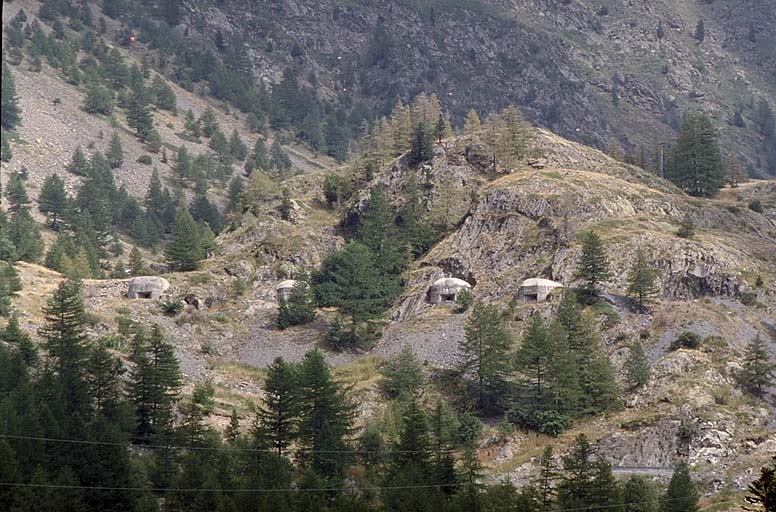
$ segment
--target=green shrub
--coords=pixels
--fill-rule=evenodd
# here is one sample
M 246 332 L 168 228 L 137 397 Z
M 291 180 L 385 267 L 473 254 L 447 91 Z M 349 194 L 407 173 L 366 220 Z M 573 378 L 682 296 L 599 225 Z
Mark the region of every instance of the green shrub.
M 694 333 L 689 331 L 685 331 L 673 342 L 671 347 L 673 351 L 682 348 L 693 349 L 697 349 L 701 344 L 701 337 Z
M 529 410 L 518 408 L 514 408 L 507 411 L 505 418 L 511 423 L 548 435 L 557 436 L 564 432 L 568 427 L 571 421 L 569 416 L 554 410 L 542 411 L 533 409 Z
M 169 298 L 171 299 L 161 300 L 159 303 L 161 309 L 163 313 L 169 316 L 174 316 L 181 312 L 184 306 L 184 302 L 179 298 Z
M 467 289 L 462 289 L 457 295 L 455 300 L 456 306 L 456 312 L 462 313 L 466 311 L 473 305 L 474 301 L 474 297 L 471 291 Z
M 757 287 L 762 287 L 764 284 L 764 282 L 760 274 L 756 276 L 755 285 Z
M 751 201 L 750 201 L 748 207 L 749 205 L 750 211 L 751 210 L 758 213 L 762 213 L 763 209 L 761 201 L 760 201 L 756 199 Z
M 752 292 L 745 292 L 741 294 L 740 302 L 747 306 L 754 306 L 757 302 L 757 297 L 756 293 Z
M 148 155 L 142 155 L 137 159 L 137 163 L 139 163 L 145 165 L 151 165 L 152 163 L 152 158 Z

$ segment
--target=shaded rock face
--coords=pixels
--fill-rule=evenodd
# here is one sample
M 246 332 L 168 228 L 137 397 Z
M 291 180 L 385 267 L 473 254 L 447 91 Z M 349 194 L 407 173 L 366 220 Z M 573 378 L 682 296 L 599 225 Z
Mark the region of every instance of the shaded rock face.
M 661 273 L 663 289 L 663 297 L 674 299 L 690 299 L 708 295 L 717 296 L 739 296 L 749 290 L 748 285 L 739 278 L 732 274 L 731 261 L 725 261 L 724 256 L 712 250 L 703 251 L 693 248 L 685 248 L 666 254 L 655 261 L 655 266 Z
M 598 449 L 607 455 L 608 460 L 615 466 L 630 467 L 661 468 L 670 468 L 674 466 L 680 451 L 679 435 L 680 421 L 671 419 L 663 419 L 653 424 L 647 425 L 632 425 L 633 430 L 617 432 L 599 442 Z
M 131 279 L 128 284 L 127 298 L 134 299 L 142 298 L 149 299 L 157 299 L 171 286 L 166 279 L 154 276 L 142 276 Z

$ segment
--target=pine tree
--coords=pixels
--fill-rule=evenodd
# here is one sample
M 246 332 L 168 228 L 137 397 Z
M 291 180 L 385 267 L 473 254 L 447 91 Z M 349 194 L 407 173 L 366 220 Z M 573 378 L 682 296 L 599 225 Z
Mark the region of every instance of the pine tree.
M 510 370 L 508 354 L 512 344 L 512 339 L 504 323 L 503 317 L 495 306 L 477 302 L 465 326 L 465 337 L 459 344 L 460 359 L 459 368 L 463 374 L 471 373 L 475 380 L 475 390 L 477 407 L 483 411 L 499 403 L 506 390 L 506 380 Z
M 90 170 L 89 163 L 80 146 L 78 146 L 72 156 L 70 163 L 66 166 L 66 170 L 71 173 L 81 176 L 85 176 L 89 174 Z
M 380 388 L 388 398 L 395 399 L 404 399 L 415 396 L 418 392 L 424 381 L 422 366 L 415 353 L 409 345 L 405 345 L 400 353 L 390 359 L 380 370 L 383 379 L 380 383 Z
M 607 280 L 610 276 L 607 256 L 605 247 L 599 236 L 593 231 L 587 231 L 581 235 L 582 249 L 581 257 L 576 270 L 575 277 L 583 280 L 583 285 L 582 290 L 588 298 L 593 298 L 598 296 L 598 285 L 603 281 Z
M 640 341 L 636 341 L 630 346 L 629 355 L 624 364 L 624 369 L 627 381 L 635 388 L 642 387 L 648 382 L 650 375 L 650 370 L 649 361 L 644 350 L 643 346 Z
M 692 218 L 689 214 L 685 214 L 680 224 L 680 229 L 676 232 L 677 236 L 684 238 L 692 238 L 695 234 L 695 227 L 694 222 Z
M 113 96 L 110 90 L 104 87 L 95 81 L 87 84 L 86 95 L 84 101 L 84 110 L 89 113 L 98 113 L 107 116 L 112 114 L 114 106 Z
M 236 409 L 233 408 L 231 412 L 230 417 L 229 423 L 226 428 L 224 434 L 224 439 L 231 445 L 235 445 L 240 437 L 240 428 L 239 417 Z
M 177 99 L 173 91 L 160 75 L 156 75 L 152 82 L 151 88 L 155 99 L 154 101 L 157 108 L 170 111 L 175 113 L 177 106 Z
M 315 317 L 315 303 L 313 294 L 309 284 L 309 278 L 306 272 L 302 272 L 295 276 L 295 283 L 290 293 L 287 301 L 281 300 L 281 305 L 286 307 L 281 308 L 278 317 L 278 326 L 282 329 L 292 326 L 305 324 L 311 322 Z
M 300 448 L 300 458 L 304 465 L 319 475 L 334 481 L 340 476 L 347 460 L 347 455 L 341 451 L 347 449 L 347 438 L 351 432 L 355 409 L 343 387 L 335 381 L 322 353 L 317 349 L 306 354 L 300 366 L 299 381 L 299 415 L 298 440 Z
M 744 355 L 742 368 L 737 376 L 740 386 L 746 391 L 751 393 L 758 398 L 764 398 L 766 388 L 772 385 L 776 374 L 776 363 L 772 363 L 765 343 L 758 334 L 747 346 Z
M 412 140 L 408 160 L 408 165 L 415 165 L 433 159 L 433 134 L 431 129 L 425 122 L 420 122 L 415 125 L 412 134 Z
M 199 261 L 206 257 L 202 249 L 201 232 L 199 227 L 188 211 L 183 210 L 176 215 L 172 231 L 172 239 L 166 249 L 164 254 L 172 269 L 179 271 L 187 271 L 194 270 L 198 267 Z
M 18 98 L 16 95 L 15 81 L 10 69 L 4 61 L 2 67 L 2 80 L 0 106 L 0 124 L 4 130 L 14 130 L 21 120 L 21 109 L 18 103 Z
M 144 274 L 144 265 L 141 253 L 137 247 L 133 246 L 132 250 L 130 251 L 128 264 L 130 271 L 130 275 L 134 277 L 139 276 Z
M 153 130 L 153 118 L 151 113 L 149 104 L 150 98 L 147 90 L 141 84 L 134 88 L 127 110 L 127 125 L 135 130 L 140 140 L 146 141 Z
M 198 123 L 202 128 L 202 132 L 205 137 L 209 138 L 218 130 L 218 126 L 216 118 L 214 112 L 209 106 L 203 113 L 199 119 Z
M 622 492 L 623 494 L 624 512 L 659 512 L 659 496 L 657 488 L 655 484 L 647 478 L 641 475 L 632 475 L 624 482 Z
M 59 284 L 43 309 L 45 323 L 38 333 L 43 339 L 61 387 L 63 403 L 66 413 L 77 417 L 71 418 L 75 422 L 87 417 L 85 414 L 90 402 L 85 372 L 85 366 L 88 355 L 86 345 L 87 340 L 86 327 L 86 313 L 84 307 L 80 282 L 67 280 Z
M 527 331 L 523 337 L 522 343 L 518 352 L 516 365 L 529 387 L 533 407 L 537 407 L 544 402 L 547 370 L 549 363 L 550 353 L 548 349 L 547 330 L 540 315 L 535 313 L 531 318 L 531 322 Z
M 628 287 L 627 290 L 629 296 L 636 298 L 639 311 L 645 311 L 645 305 L 652 301 L 658 292 L 656 281 L 657 277 L 655 269 L 650 266 L 645 253 L 642 248 L 637 248 L 636 257 L 628 273 L 627 278 Z
M 121 377 L 125 371 L 120 359 L 111 354 L 104 343 L 99 343 L 90 348 L 86 360 L 86 379 L 88 384 L 89 396 L 93 398 L 95 408 L 107 417 L 115 415 L 123 398 L 122 381 Z
M 63 179 L 54 173 L 46 177 L 41 188 L 38 200 L 38 210 L 49 217 L 48 223 L 53 229 L 57 229 L 60 223 L 67 214 L 69 207 L 69 198 L 66 193 Z
M 593 459 L 594 451 L 587 438 L 584 434 L 580 434 L 576 438 L 568 453 L 563 459 L 563 466 L 565 473 L 562 481 L 558 487 L 558 507 L 562 509 L 585 509 L 592 506 L 594 502 L 592 483 L 596 474 L 596 465 Z
M 544 411 L 557 413 L 567 416 L 574 414 L 580 408 L 584 408 L 592 395 L 591 388 L 598 384 L 599 372 L 588 376 L 584 371 L 595 371 L 591 368 L 587 368 L 580 363 L 581 355 L 571 350 L 569 340 L 563 324 L 556 319 L 550 325 L 547 331 L 547 345 L 550 356 L 545 372 L 545 402 L 541 404 Z M 598 363 L 595 352 L 582 354 L 593 363 Z M 548 430 L 550 426 L 539 424 L 540 430 Z
M 609 510 L 613 512 L 623 512 L 624 506 L 622 492 L 619 484 L 615 479 L 612 470 L 612 464 L 599 457 L 595 463 L 595 474 L 591 484 L 592 500 L 593 504 L 590 509 L 598 509 Z
M 240 137 L 236 129 L 234 129 L 230 137 L 229 142 L 229 151 L 231 155 L 234 159 L 238 161 L 242 161 L 246 159 L 247 153 L 247 148 L 245 144 Z
M 688 466 L 684 463 L 679 463 L 674 471 L 666 492 L 662 498 L 660 512 L 696 512 L 699 510 L 698 501 L 699 498 L 694 484 L 691 479 Z
M 19 211 L 28 209 L 30 202 L 26 189 L 24 178 L 21 173 L 12 173 L 4 193 L 9 203 L 8 212 L 12 214 Z
M 709 118 L 700 113 L 694 113 L 689 115 L 682 127 L 677 141 L 670 153 L 666 169 L 666 177 L 687 193 L 694 196 L 713 196 L 722 185 L 724 177 L 721 160 L 717 131 Z
M 434 127 L 434 134 L 437 139 L 437 142 L 441 144 L 442 140 L 446 133 L 447 125 L 445 119 L 441 113 L 440 113 L 437 119 L 436 123 Z
M 10 143 L 10 136 L 7 136 L 5 131 L 3 129 L 0 133 L 0 161 L 5 162 L 9 162 L 13 159 L 13 154 Z
M 20 353 L 22 359 L 27 366 L 32 366 L 38 361 L 38 352 L 29 335 L 22 331 L 19 325 L 17 315 L 10 315 L 9 321 L 4 329 L 0 330 L 0 340 L 16 346 Z M 0 294 L 2 294 L 4 284 L 0 284 Z
M 547 445 L 544 450 L 538 461 L 539 469 L 539 473 L 534 485 L 537 490 L 540 497 L 540 512 L 549 512 L 553 507 L 553 502 L 557 492 L 556 483 L 560 478 L 560 474 L 554 460 L 552 447 Z
M 174 347 L 164 339 L 164 335 L 159 325 L 153 324 L 149 335 L 140 330 L 135 337 L 130 358 L 133 367 L 130 373 L 129 394 L 135 408 L 137 421 L 136 432 L 140 438 L 145 438 L 164 435 L 170 431 L 173 419 L 173 410 L 182 382 Z
M 31 216 L 27 208 L 23 208 L 16 211 L 11 217 L 7 229 L 7 239 L 14 248 L 14 255 L 19 260 L 35 263 L 43 254 L 44 246 L 38 225 Z
M 267 376 L 264 386 L 264 405 L 257 408 L 256 413 L 256 424 L 257 432 L 268 446 L 282 456 L 292 441 L 296 438 L 299 412 L 298 375 L 296 367 L 280 358 L 276 358 L 267 369 Z
M 118 169 L 123 163 L 123 148 L 118 133 L 114 131 L 111 138 L 108 150 L 105 156 L 109 164 L 111 169 Z
M 753 482 L 748 486 L 749 494 L 745 498 L 746 502 L 754 506 L 762 507 L 764 512 L 769 512 L 776 509 L 776 456 L 773 456 L 773 463 L 769 466 L 763 466 L 760 471 L 760 475 L 758 479 Z

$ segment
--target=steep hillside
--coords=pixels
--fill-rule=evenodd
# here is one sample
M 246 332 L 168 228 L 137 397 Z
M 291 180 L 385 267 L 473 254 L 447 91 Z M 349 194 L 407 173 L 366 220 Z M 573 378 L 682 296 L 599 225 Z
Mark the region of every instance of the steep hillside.
M 754 124 L 756 103 L 760 98 L 776 104 L 776 65 L 771 48 L 776 32 L 776 18 L 767 0 L 758 0 L 733 8 L 721 2 L 624 2 L 480 0 L 435 3 L 421 1 L 361 2 L 300 1 L 251 2 L 232 0 L 218 4 L 194 1 L 178 20 L 188 33 L 210 41 L 217 32 L 239 36 L 250 46 L 254 73 L 269 85 L 278 83 L 285 67 L 297 67 L 301 77 L 313 76 L 322 94 L 347 108 L 358 97 L 375 102 L 385 114 L 397 99 L 407 102 L 421 92 L 435 92 L 458 122 L 470 107 L 486 113 L 514 102 L 536 123 L 566 137 L 604 149 L 611 137 L 628 152 L 638 154 L 641 145 L 654 165 L 656 143 L 669 142 L 687 110 L 700 109 L 712 115 L 723 130 L 723 149 L 740 153 L 754 173 L 775 173 L 774 163 L 766 163 Z M 706 33 L 702 43 L 693 37 L 697 22 L 703 19 Z M 736 109 L 743 113 L 745 128 L 732 125 Z

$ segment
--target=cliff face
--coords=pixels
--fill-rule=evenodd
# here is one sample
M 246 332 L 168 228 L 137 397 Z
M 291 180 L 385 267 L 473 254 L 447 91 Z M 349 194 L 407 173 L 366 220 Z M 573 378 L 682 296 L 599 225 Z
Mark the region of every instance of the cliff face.
M 251 48 L 256 75 L 271 85 L 289 64 L 301 68 L 303 78 L 312 72 L 323 95 L 347 105 L 364 97 L 384 112 L 398 99 L 407 101 L 421 92 L 435 92 L 458 122 L 472 106 L 483 114 L 514 102 L 534 122 L 571 139 L 603 148 L 611 137 L 628 153 L 644 145 L 647 159 L 653 160 L 656 143 L 670 140 L 684 113 L 693 108 L 708 112 L 720 123 L 724 148 L 738 152 L 755 173 L 776 173 L 776 169 L 767 169 L 760 153 L 761 140 L 754 130 L 752 103 L 762 98 L 776 104 L 776 59 L 769 47 L 776 38 L 776 16 L 768 0 L 757 0 L 733 7 L 727 3 L 686 0 L 671 2 L 631 2 L 612 0 L 594 5 L 580 1 L 528 0 L 480 0 L 432 2 L 409 0 L 342 2 L 327 0 L 242 1 L 228 0 L 217 4 L 200 1 L 187 18 L 192 33 L 210 37 L 217 31 L 242 35 Z M 705 35 L 702 43 L 693 37 L 697 21 L 704 19 Z M 736 109 L 741 111 L 746 127 L 731 125 Z

